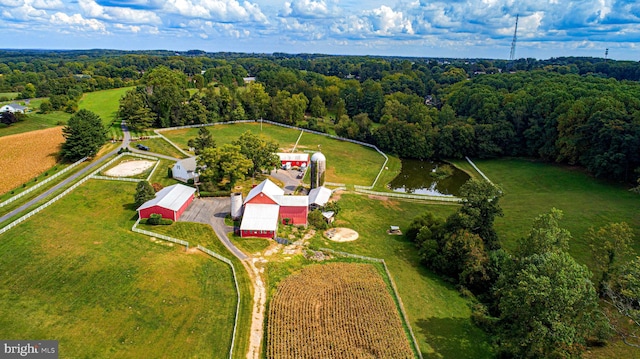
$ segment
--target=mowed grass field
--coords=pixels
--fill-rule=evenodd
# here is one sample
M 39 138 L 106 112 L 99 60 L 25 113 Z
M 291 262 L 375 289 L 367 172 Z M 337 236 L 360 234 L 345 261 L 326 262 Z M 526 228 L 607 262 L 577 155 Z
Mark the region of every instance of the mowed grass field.
M 554 207 L 564 211 L 564 218 L 559 224 L 571 232 L 573 238 L 570 242 L 570 254 L 580 262 L 591 266 L 592 260 L 590 250 L 584 236 L 589 227 L 598 228 L 612 222 L 626 222 L 634 229 L 636 240 L 633 246 L 640 255 L 640 195 L 628 191 L 619 185 L 598 180 L 586 174 L 581 170 L 522 159 L 499 159 L 497 160 L 474 160 L 477 166 L 496 184 L 505 192 L 500 204 L 504 212 L 504 217 L 496 219 L 495 226 L 504 247 L 510 250 L 514 248 L 518 239 L 527 235 L 536 216 L 547 212 Z
M 374 265 L 361 263 L 327 263 L 307 266 L 297 273 L 286 278 L 281 282 L 269 305 L 267 333 L 267 358 L 289 358 L 293 359 L 310 358 L 360 358 L 364 357 L 387 358 L 415 358 L 414 352 L 403 327 L 401 318 L 389 288 Z
M 64 141 L 62 134 L 62 127 L 55 127 L 53 128 L 0 137 L 0 170 L 2 181 L 0 181 L 0 193 L 4 194 L 14 188 L 30 180 L 32 180 L 41 173 L 46 171 L 57 163 L 60 146 Z
M 78 104 L 79 109 L 86 109 L 92 111 L 100 117 L 105 127 L 109 127 L 116 118 L 119 107 L 119 101 L 127 91 L 131 90 L 134 87 L 123 87 L 125 88 L 120 88 L 84 93 Z
M 292 150 L 299 139 L 295 152 L 316 152 L 319 148 L 327 159 L 326 181 L 330 182 L 361 185 L 371 185 L 384 163 L 384 157 L 374 150 L 370 148 L 349 142 L 336 140 L 328 137 L 304 132 L 300 137 L 301 131 L 273 125 L 263 124 L 261 129 L 260 123 L 243 123 L 245 124 L 217 125 L 207 127 L 218 145 L 230 143 L 238 138 L 243 133 L 248 130 L 255 134 L 262 134 L 267 138 L 274 140 L 278 143 L 282 151 L 287 152 Z M 187 149 L 188 140 L 197 137 L 198 128 L 193 128 L 161 132 L 164 136 L 182 148 Z
M 236 301 L 236 296 L 229 266 L 198 252 L 185 252 L 184 248 L 153 241 L 148 237 L 129 231 L 136 217 L 132 204 L 136 183 L 91 180 L 41 213 L 0 236 L 0 298 L 0 337 L 18 339 L 42 338 L 60 340 L 60 357 L 90 358 L 195 357 L 228 358 Z
M 354 229 L 360 234 L 356 241 L 339 243 L 317 236 L 310 242 L 315 247 L 325 247 L 346 252 L 384 259 L 396 284 L 421 350 L 425 358 L 493 358 L 488 336 L 471 322 L 471 302 L 461 297 L 457 289 L 429 271 L 420 263 L 417 251 L 414 245 L 402 236 L 391 236 L 386 233 L 390 225 L 398 225 L 404 231 L 414 217 L 426 211 L 432 211 L 444 219 L 458 209 L 457 205 L 431 205 L 413 202 L 371 198 L 367 196 L 351 194 L 342 194 L 340 200 L 341 211 L 335 226 L 342 226 Z
M 149 147 L 149 151 L 173 157 L 179 159 L 183 159 L 188 157 L 182 153 L 171 144 L 162 138 L 148 138 L 150 139 L 138 140 L 131 143 L 131 147 L 135 147 L 138 143 Z

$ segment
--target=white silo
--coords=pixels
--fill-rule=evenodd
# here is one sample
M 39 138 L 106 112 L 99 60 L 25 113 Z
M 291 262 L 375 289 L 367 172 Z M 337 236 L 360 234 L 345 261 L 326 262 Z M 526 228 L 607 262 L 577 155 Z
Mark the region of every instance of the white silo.
M 320 152 L 315 152 L 311 157 L 310 171 L 311 185 L 311 189 L 317 188 L 323 186 L 325 182 L 326 162 L 326 157 Z
M 243 202 L 242 193 L 240 192 L 233 192 L 235 193 L 231 193 L 231 216 L 232 220 L 238 220 L 241 216 L 242 218 Z

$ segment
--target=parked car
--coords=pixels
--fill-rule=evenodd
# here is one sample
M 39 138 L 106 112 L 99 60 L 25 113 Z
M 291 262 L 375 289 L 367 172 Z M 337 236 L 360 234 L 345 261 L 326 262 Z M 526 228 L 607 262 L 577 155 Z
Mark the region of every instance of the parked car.
M 149 151 L 149 147 L 146 146 L 141 144 L 137 144 L 136 147 L 141 150 L 148 151 Z

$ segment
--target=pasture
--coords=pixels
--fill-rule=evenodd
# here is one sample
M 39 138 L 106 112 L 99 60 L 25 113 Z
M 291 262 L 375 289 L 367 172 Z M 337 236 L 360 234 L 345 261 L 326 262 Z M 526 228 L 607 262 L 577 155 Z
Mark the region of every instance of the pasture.
M 161 154 L 179 159 L 187 158 L 187 156 L 182 153 L 171 144 L 162 138 L 154 138 L 150 138 L 142 140 L 136 140 L 129 145 L 134 148 L 137 144 L 141 144 L 149 147 L 149 151 L 152 152 Z
M 406 334 L 398 311 L 390 290 L 378 271 L 373 265 L 360 263 L 329 263 L 307 266 L 299 272 L 288 277 L 279 284 L 276 292 L 270 301 L 267 324 L 267 358 L 329 358 L 333 357 L 348 358 L 375 357 L 380 358 L 413 358 L 414 354 Z
M 60 146 L 64 141 L 62 134 L 62 127 L 55 127 L 53 128 L 0 137 L 0 172 L 3 180 L 0 183 L 0 194 L 3 194 L 18 186 L 36 178 L 35 177 L 48 170 L 57 163 Z
M 559 224 L 571 232 L 573 238 L 570 242 L 570 254 L 581 263 L 591 265 L 591 255 L 589 247 L 584 238 L 585 233 L 589 227 L 598 228 L 612 222 L 627 222 L 634 230 L 637 239 L 640 239 L 640 195 L 628 191 L 620 185 L 605 182 L 594 178 L 577 169 L 522 159 L 498 159 L 494 160 L 474 160 L 477 166 L 496 184 L 502 188 L 504 195 L 500 202 L 505 215 L 496 219 L 495 226 L 503 246 L 510 250 L 515 248 L 517 239 L 527 235 L 536 216 L 549 211 L 553 207 L 564 211 L 564 218 Z M 634 248 L 640 255 L 640 240 L 635 240 Z
M 414 245 L 402 236 L 390 236 L 386 232 L 390 225 L 397 225 L 405 230 L 414 217 L 426 211 L 432 211 L 444 219 L 458 209 L 456 205 L 427 204 L 345 193 L 340 195 L 341 211 L 335 224 L 336 227 L 347 227 L 356 230 L 360 236 L 356 241 L 339 243 L 331 241 L 318 235 L 311 240 L 311 245 L 315 247 L 324 247 L 361 255 L 384 259 L 396 284 L 420 348 L 425 358 L 489 358 L 493 355 L 489 342 L 489 337 L 471 322 L 471 302 L 461 296 L 454 287 L 429 271 L 420 263 L 417 251 Z M 269 276 L 276 278 L 282 275 L 282 265 L 277 263 L 269 263 Z
M 198 252 L 189 252 L 129 231 L 136 215 L 132 205 L 135 183 L 114 182 L 91 180 L 46 210 L 0 237 L 0 271 L 6 274 L 0 278 L 0 306 L 4 308 L 0 321 L 0 337 L 20 339 L 47 338 L 59 340 L 61 357 L 144 357 L 152 353 L 161 353 L 165 357 L 224 357 L 229 349 L 236 303 L 236 297 L 229 267 Z
M 301 131 L 263 123 L 261 132 L 261 123 L 246 123 L 244 124 L 216 125 L 208 127 L 218 145 L 234 141 L 243 133 L 248 130 L 254 133 L 263 135 L 277 142 L 283 151 L 291 151 L 299 140 L 296 151 L 313 153 L 320 149 L 327 158 L 327 165 L 326 180 L 330 182 L 363 185 L 371 185 L 384 163 L 384 157 L 371 148 L 348 142 L 333 139 L 328 137 L 304 132 L 300 137 Z M 198 128 L 167 131 L 161 133 L 182 148 L 186 150 L 188 140 L 196 137 Z M 400 166 L 393 166 L 399 170 Z M 392 178 L 396 175 L 386 177 Z

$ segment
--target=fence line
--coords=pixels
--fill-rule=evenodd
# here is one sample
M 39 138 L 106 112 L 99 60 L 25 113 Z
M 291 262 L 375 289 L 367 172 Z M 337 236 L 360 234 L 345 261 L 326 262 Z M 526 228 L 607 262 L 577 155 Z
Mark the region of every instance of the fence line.
M 141 180 L 142 179 L 137 179 L 122 177 L 112 177 L 95 175 L 91 177 L 99 180 L 111 180 L 115 181 L 132 182 L 140 182 Z
M 380 192 L 368 190 L 367 187 L 361 186 L 354 186 L 356 192 L 358 192 L 373 195 L 398 198 L 429 201 L 433 201 L 448 202 L 457 203 L 461 201 L 461 199 L 457 197 L 453 196 L 442 196 L 422 195 L 401 193 L 389 192 Z
M 160 163 L 160 160 L 157 160 L 156 163 L 151 171 L 145 180 L 149 182 L 150 180 L 157 168 Z
M 326 182 L 325 181 L 325 185 L 341 187 L 345 187 L 347 185 L 343 183 Z
M 168 236 L 162 234 L 156 233 L 149 231 L 138 229 L 137 226 L 140 222 L 140 218 L 138 218 L 138 219 L 134 224 L 131 229 L 134 232 L 146 235 L 168 241 L 178 244 L 183 245 L 188 249 L 189 247 L 189 242 Z
M 84 161 L 86 161 L 87 157 L 85 157 L 67 167 L 59 172 L 49 177 L 43 181 L 34 186 L 29 188 L 22 192 L 8 199 L 0 204 L 0 208 L 6 205 L 11 203 L 20 198 L 52 181 L 58 177 L 74 168 Z
M 331 249 L 325 248 L 319 248 L 320 251 L 332 253 L 348 257 L 369 261 L 377 262 L 382 264 L 388 278 L 391 284 L 392 290 L 397 301 L 399 308 L 409 332 L 414 348 L 417 353 L 419 358 L 423 359 L 418 343 L 413 331 L 407 315 L 396 285 L 393 279 L 384 259 L 363 256 L 355 254 L 345 252 L 337 251 Z
M 158 132 L 156 132 L 160 138 L 164 139 L 167 142 L 175 148 L 181 153 L 185 155 L 186 156 L 191 157 L 192 155 L 188 153 L 181 148 L 177 145 L 171 141 L 163 135 Z
M 473 163 L 469 157 L 465 156 L 466 160 L 486 181 L 495 186 L 491 180 Z
M 237 330 L 238 321 L 238 317 L 240 309 L 240 305 L 241 297 L 238 284 L 234 265 L 229 259 L 218 254 L 202 246 L 198 245 L 197 249 L 226 263 L 231 267 L 232 274 L 234 281 L 237 297 L 237 303 L 235 317 L 234 322 L 234 326 L 231 345 L 229 353 L 229 358 L 231 359 L 233 354 L 233 349 L 235 345 L 235 341 Z

